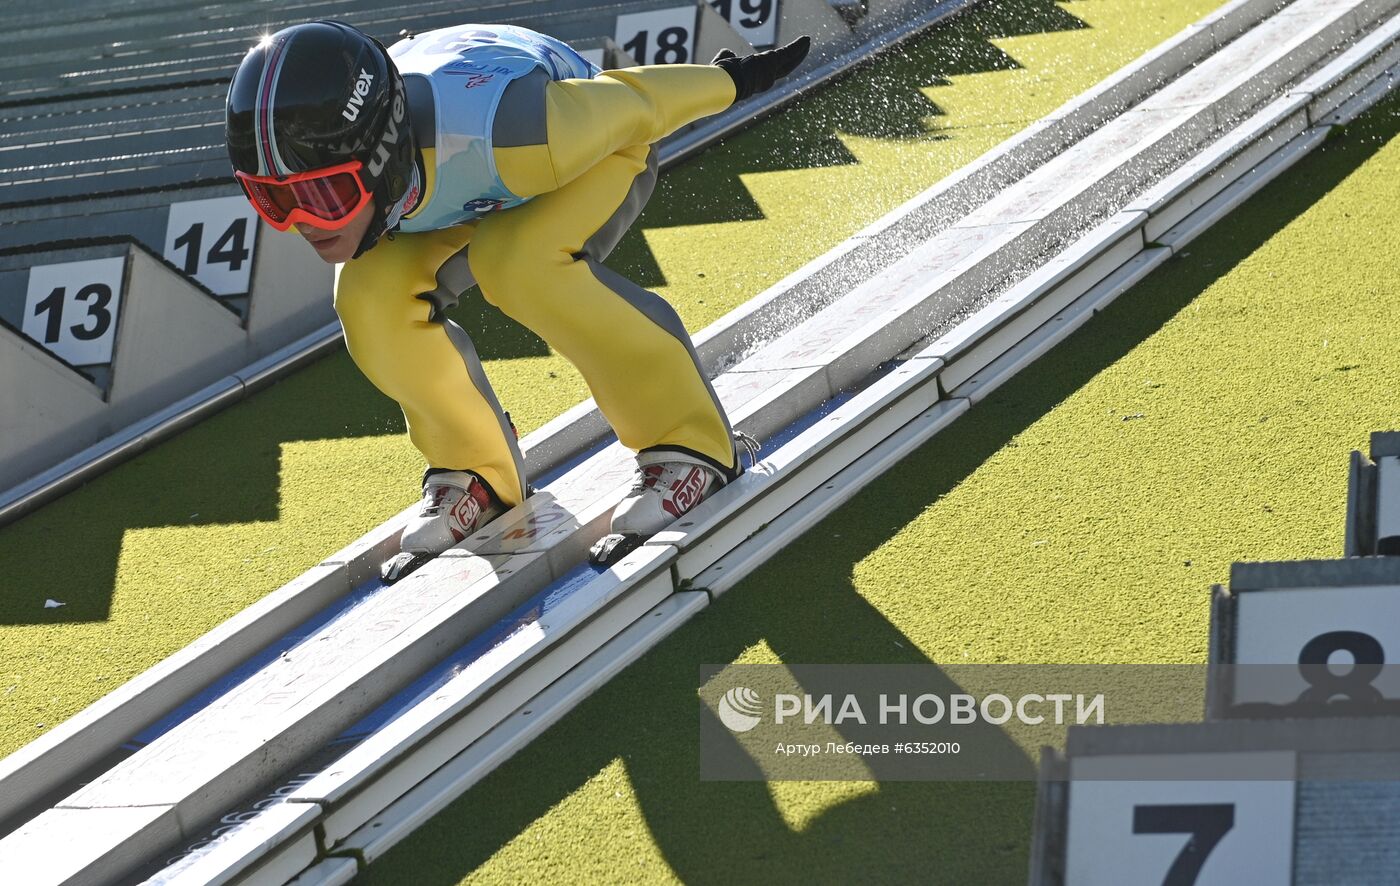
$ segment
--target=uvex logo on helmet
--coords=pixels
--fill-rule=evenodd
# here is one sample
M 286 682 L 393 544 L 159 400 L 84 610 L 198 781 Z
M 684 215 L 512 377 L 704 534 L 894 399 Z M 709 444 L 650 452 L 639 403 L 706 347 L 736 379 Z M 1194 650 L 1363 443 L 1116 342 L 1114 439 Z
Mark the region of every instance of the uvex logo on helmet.
M 373 74 L 362 68 L 353 88 L 342 114 L 344 118 L 352 122 L 357 119 L 373 81 Z
M 393 98 L 390 117 L 381 136 L 375 155 L 368 164 L 368 168 L 372 176 L 379 176 L 383 171 L 385 166 L 391 159 L 391 150 L 400 141 L 400 124 L 404 122 L 405 114 L 405 106 L 402 94 L 396 94 Z

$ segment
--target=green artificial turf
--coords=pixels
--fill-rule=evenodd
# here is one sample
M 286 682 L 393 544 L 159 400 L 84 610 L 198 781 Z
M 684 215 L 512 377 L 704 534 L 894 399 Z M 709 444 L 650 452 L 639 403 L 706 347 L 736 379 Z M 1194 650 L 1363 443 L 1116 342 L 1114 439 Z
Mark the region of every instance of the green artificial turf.
M 1340 557 L 1348 450 L 1365 447 L 1369 431 L 1398 427 L 1393 394 L 1400 380 L 1400 216 L 1394 187 L 1400 173 L 1400 93 L 1394 95 L 1276 181 L 1068 339 L 739 585 L 377 863 L 356 882 L 434 884 L 535 880 L 582 883 L 680 879 L 692 883 L 910 882 L 968 884 L 1025 882 L 1034 785 L 1027 783 L 720 783 L 699 781 L 696 682 L 701 665 L 715 663 L 1202 662 L 1206 653 L 1209 591 L 1235 561 Z

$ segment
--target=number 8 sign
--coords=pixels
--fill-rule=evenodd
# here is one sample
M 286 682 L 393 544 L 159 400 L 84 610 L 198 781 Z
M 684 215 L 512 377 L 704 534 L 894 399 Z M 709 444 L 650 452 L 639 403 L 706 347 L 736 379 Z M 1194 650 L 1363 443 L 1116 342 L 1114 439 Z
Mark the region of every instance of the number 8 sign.
M 1235 704 L 1262 703 L 1281 705 L 1299 701 L 1325 702 L 1337 696 L 1360 702 L 1400 699 L 1400 669 L 1387 667 L 1400 653 L 1400 588 L 1382 586 L 1355 586 L 1351 587 L 1299 588 L 1276 591 L 1254 590 L 1239 595 L 1233 665 L 1297 665 L 1293 668 L 1236 667 L 1231 701 Z
M 55 355 L 74 366 L 103 365 L 111 362 L 125 271 L 125 256 L 31 267 L 29 275 L 22 332 Z

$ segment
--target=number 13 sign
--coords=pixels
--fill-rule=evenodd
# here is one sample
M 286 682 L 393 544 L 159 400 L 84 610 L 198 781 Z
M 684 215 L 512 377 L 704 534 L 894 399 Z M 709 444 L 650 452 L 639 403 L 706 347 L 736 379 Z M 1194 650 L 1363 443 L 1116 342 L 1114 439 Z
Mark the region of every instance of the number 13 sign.
M 126 257 L 115 257 L 31 267 L 29 273 L 22 330 L 25 335 L 39 343 L 50 352 L 74 366 L 102 365 L 111 362 L 123 284 Z

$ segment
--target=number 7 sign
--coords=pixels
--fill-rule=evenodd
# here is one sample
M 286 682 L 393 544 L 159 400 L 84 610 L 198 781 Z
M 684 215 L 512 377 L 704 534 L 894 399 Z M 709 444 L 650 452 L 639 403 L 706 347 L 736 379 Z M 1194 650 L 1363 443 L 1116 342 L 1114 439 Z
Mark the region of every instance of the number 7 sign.
M 1245 882 L 1262 886 L 1287 886 L 1291 881 L 1295 782 L 1290 780 L 1109 780 L 1125 759 L 1146 771 L 1154 766 L 1188 775 L 1195 771 L 1227 771 L 1247 765 L 1256 775 L 1259 767 L 1285 775 L 1295 771 L 1294 755 L 1288 751 L 1229 754 L 1074 758 L 1069 790 L 1065 882 L 1077 886 L 1117 886 L 1128 883 L 1156 886 L 1234 886 Z

